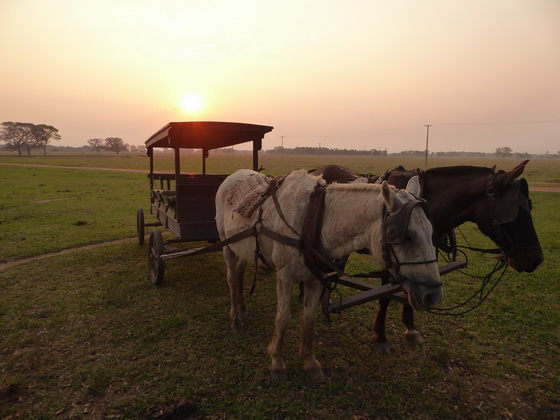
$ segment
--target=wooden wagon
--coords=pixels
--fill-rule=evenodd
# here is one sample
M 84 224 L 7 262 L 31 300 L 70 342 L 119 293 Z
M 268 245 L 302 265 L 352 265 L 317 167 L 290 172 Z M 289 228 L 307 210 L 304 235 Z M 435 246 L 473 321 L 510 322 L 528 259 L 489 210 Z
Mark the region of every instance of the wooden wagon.
M 206 174 L 206 163 L 210 150 L 229 147 L 246 142 L 252 142 L 252 165 L 254 170 L 258 170 L 258 153 L 262 146 L 262 140 L 265 134 L 271 131 L 274 127 L 232 122 L 171 122 L 155 133 L 145 142 L 150 162 L 150 169 L 148 174 L 150 193 L 150 213 L 157 218 L 157 223 L 145 224 L 143 208 L 137 208 L 137 237 L 141 246 L 144 242 L 146 226 L 162 226 L 173 234 L 173 239 L 164 241 L 161 231 L 157 229 L 151 231 L 149 241 L 149 260 L 151 281 L 155 284 L 162 284 L 166 260 L 195 253 L 199 248 L 191 249 L 186 251 L 173 246 L 174 243 L 201 241 L 215 242 L 219 240 L 215 219 L 215 194 L 228 174 Z M 181 153 L 182 149 L 200 149 L 202 153 L 202 173 L 185 173 L 181 171 Z M 154 149 L 171 149 L 174 155 L 174 173 L 156 172 L 154 168 L 159 154 Z

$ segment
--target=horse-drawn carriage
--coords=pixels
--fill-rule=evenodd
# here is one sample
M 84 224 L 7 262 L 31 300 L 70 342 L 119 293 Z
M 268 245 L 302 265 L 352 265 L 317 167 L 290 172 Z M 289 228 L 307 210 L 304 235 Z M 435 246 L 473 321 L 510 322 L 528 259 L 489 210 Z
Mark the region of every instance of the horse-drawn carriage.
M 206 173 L 206 161 L 211 150 L 228 147 L 252 141 L 253 170 L 258 170 L 258 152 L 262 147 L 262 140 L 265 134 L 271 131 L 273 127 L 260 125 L 226 122 L 171 122 L 151 136 L 145 143 L 150 162 L 150 169 L 148 174 L 150 195 L 150 213 L 158 219 L 156 223 L 145 223 L 143 208 L 137 209 L 137 235 L 139 244 L 143 245 L 146 226 L 162 226 L 171 232 L 175 238 L 164 241 L 161 231 L 157 229 L 151 230 L 149 242 L 149 260 L 151 281 L 155 284 L 160 284 L 164 278 L 165 260 L 195 253 L 197 249 L 185 251 L 171 245 L 179 242 L 204 241 L 215 242 L 219 239 L 215 221 L 215 197 L 217 189 L 228 175 Z M 184 173 L 181 170 L 182 149 L 200 149 L 202 153 L 202 174 Z M 155 149 L 172 150 L 174 157 L 174 173 L 155 172 L 155 163 L 159 154 Z
M 157 228 L 150 233 L 149 254 L 150 278 L 155 285 L 163 281 L 165 260 L 224 249 L 232 306 L 230 313 L 233 329 L 240 329 L 245 309 L 243 294 L 243 274 L 247 260 L 268 265 L 278 271 L 278 294 L 277 331 L 270 348 L 273 377 L 285 380 L 285 369 L 281 350 L 292 286 L 299 280 L 305 283 L 303 354 L 308 375 L 313 378 L 323 377 L 320 365 L 315 359 L 312 341 L 315 307 L 322 295 L 324 313 L 334 312 L 376 299 L 396 299 L 420 309 L 432 308 L 441 298 L 440 276 L 463 267 L 465 263 L 457 260 L 438 268 L 432 244 L 432 223 L 436 233 L 440 234 L 469 220 L 476 222 L 480 230 L 495 242 L 518 271 L 533 271 L 542 261 L 542 253 L 532 222 L 526 180 L 516 180 L 523 170 L 525 162 L 507 173 L 488 168 L 457 167 L 423 175 L 395 173 L 394 184 L 403 189 L 391 188 L 386 181 L 380 185 L 362 184 L 347 184 L 346 174 L 334 184 L 327 185 L 328 175 L 314 176 L 299 170 L 278 180 L 258 173 L 258 155 L 264 135 L 273 127 L 249 124 L 214 122 L 184 122 L 168 124 L 148 139 L 146 145 L 150 162 L 150 212 L 158 219 L 158 223 L 146 224 L 142 208 L 137 210 L 137 230 L 139 243 L 143 244 L 146 225 L 162 225 L 175 236 L 166 242 Z M 210 150 L 253 141 L 253 171 L 243 170 L 228 175 L 206 175 L 206 160 Z M 344 274 L 344 260 L 350 253 L 367 250 L 385 269 L 381 287 Z M 239 184 L 249 181 L 264 188 L 258 195 L 262 198 L 246 215 L 232 204 L 243 199 L 231 198 Z M 202 174 L 181 173 L 181 151 L 185 148 L 202 149 Z M 172 173 L 154 172 L 155 148 L 173 149 L 176 170 Z M 330 282 L 363 291 L 341 302 L 329 304 Z M 381 344 L 381 351 L 388 351 L 384 334 L 385 302 L 376 321 L 377 344 Z M 414 326 L 411 306 L 402 318 L 407 326 L 407 338 L 413 341 L 422 340 Z M 174 242 L 207 241 L 214 243 L 206 247 L 185 250 L 174 247 Z M 430 222 L 425 211 L 428 206 L 432 216 Z M 402 289 L 407 290 L 407 295 L 398 294 Z M 420 196 L 428 198 L 427 206 Z
M 250 124 L 225 122 L 171 122 L 151 136 L 146 142 L 147 153 L 150 159 L 150 168 L 148 176 L 150 189 L 150 213 L 158 219 L 156 223 L 146 223 L 143 208 L 137 208 L 137 236 L 139 244 L 143 245 L 147 226 L 162 226 L 172 234 L 173 238 L 165 241 L 161 231 L 157 229 L 150 231 L 148 256 L 151 282 L 157 285 L 162 283 L 165 271 L 165 260 L 215 251 L 223 248 L 221 243 L 201 248 L 182 249 L 173 245 L 182 242 L 192 242 L 205 241 L 216 243 L 219 239 L 215 218 L 216 214 L 215 201 L 216 192 L 228 175 L 206 173 L 206 163 L 210 150 L 228 147 L 247 142 L 252 142 L 252 164 L 254 172 L 258 170 L 258 155 L 265 134 L 271 131 L 274 127 Z M 402 284 L 392 283 L 380 286 L 355 278 L 341 275 L 336 279 L 339 284 L 353 288 L 362 292 L 341 302 L 323 308 L 325 313 L 336 312 L 385 296 L 402 301 L 407 299 L 400 293 Z M 197 174 L 181 172 L 182 149 L 200 149 L 202 153 L 202 173 Z M 155 171 L 155 163 L 159 156 L 155 149 L 172 150 L 174 157 L 174 173 Z M 465 264 L 460 261 L 439 271 L 444 274 Z

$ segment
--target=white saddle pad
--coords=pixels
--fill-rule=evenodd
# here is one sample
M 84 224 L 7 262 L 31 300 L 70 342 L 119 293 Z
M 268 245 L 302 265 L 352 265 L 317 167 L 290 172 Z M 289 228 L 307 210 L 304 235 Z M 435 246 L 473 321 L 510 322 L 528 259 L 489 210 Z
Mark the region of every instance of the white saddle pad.
M 227 200 L 228 204 L 234 207 L 234 210 L 244 217 L 250 217 L 254 212 L 262 203 L 266 197 L 271 178 L 258 175 L 251 175 L 243 180 L 237 180 L 233 186 L 231 194 Z

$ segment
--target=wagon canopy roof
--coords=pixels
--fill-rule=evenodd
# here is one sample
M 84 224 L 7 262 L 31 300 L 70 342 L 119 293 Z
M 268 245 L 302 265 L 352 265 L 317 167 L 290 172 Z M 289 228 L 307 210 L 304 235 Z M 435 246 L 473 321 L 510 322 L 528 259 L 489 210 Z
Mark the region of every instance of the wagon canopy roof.
M 252 141 L 261 141 L 265 134 L 271 131 L 273 127 L 260 125 L 230 122 L 221 122 L 195 121 L 193 122 L 171 122 L 151 136 L 145 143 L 147 148 L 159 147 L 166 148 L 198 148 L 208 150 L 215 149 Z

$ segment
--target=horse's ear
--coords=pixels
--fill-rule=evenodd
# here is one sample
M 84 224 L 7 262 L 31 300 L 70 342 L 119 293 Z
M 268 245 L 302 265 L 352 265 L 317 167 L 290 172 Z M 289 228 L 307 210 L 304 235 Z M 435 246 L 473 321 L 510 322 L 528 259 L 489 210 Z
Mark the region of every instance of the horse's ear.
M 398 202 L 397 196 L 395 192 L 389 185 L 386 181 L 383 181 L 382 186 L 382 194 L 385 204 L 390 212 L 394 211 L 396 206 L 397 206 Z
M 418 198 L 420 197 L 421 189 L 420 185 L 419 178 L 418 176 L 413 176 L 408 182 L 405 190 L 415 197 Z
M 508 188 L 511 183 L 517 178 L 521 175 L 524 170 L 525 166 L 529 161 L 530 160 L 526 160 L 508 172 L 504 173 L 499 176 L 500 183 L 503 187 L 504 188 Z
M 525 166 L 529 161 L 530 160 L 526 160 L 514 168 L 509 172 L 511 172 L 515 173 L 514 179 L 520 176 L 524 170 Z

